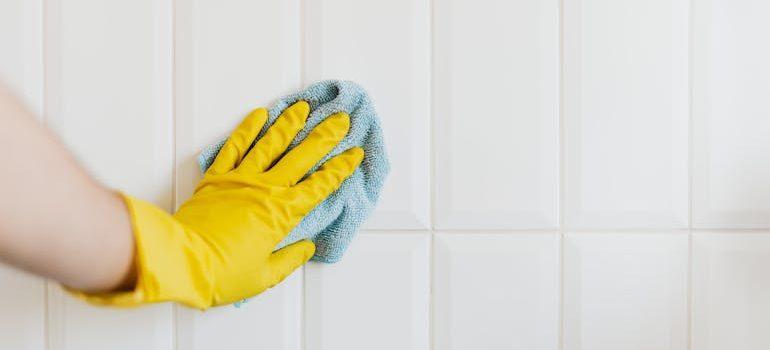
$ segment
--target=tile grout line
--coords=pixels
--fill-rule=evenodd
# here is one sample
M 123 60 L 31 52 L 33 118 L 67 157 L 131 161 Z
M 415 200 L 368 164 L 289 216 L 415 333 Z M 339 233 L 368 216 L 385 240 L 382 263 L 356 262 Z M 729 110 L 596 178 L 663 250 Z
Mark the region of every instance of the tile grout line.
M 448 229 L 436 230 L 435 235 L 451 235 L 466 234 L 471 232 L 480 234 L 499 235 L 517 235 L 528 234 L 543 235 L 557 233 L 562 233 L 572 235 L 605 235 L 630 234 L 653 235 L 661 234 L 670 235 L 674 235 L 725 234 L 729 235 L 748 234 L 768 234 L 770 229 L 766 228 L 694 228 L 690 229 L 686 227 L 682 228 L 662 228 L 628 229 L 613 229 L 609 228 L 597 229 L 537 229 L 514 229 L 498 230 L 476 229 Z M 417 235 L 431 230 L 377 230 L 369 229 L 358 233 L 362 235 L 389 233 L 397 235 Z
M 687 257 L 687 283 L 686 328 L 686 349 L 692 349 L 692 332 L 693 288 L 693 206 L 694 150 L 694 130 L 693 99 L 693 40 L 694 34 L 693 30 L 694 26 L 693 18 L 694 0 L 688 0 L 687 33 L 687 85 L 688 109 L 687 113 L 688 123 L 687 136 L 688 140 L 688 222 Z
M 40 0 L 40 6 L 41 30 L 40 34 L 41 44 L 40 60 L 41 68 L 41 82 L 39 103 L 41 103 L 41 123 L 47 127 L 47 116 L 48 112 L 47 99 L 47 77 L 48 73 L 47 66 L 48 58 L 47 37 L 48 25 L 47 21 L 48 17 L 47 9 L 49 0 Z M 48 290 L 52 287 L 50 282 L 47 278 L 43 280 L 43 307 L 44 311 L 43 326 L 43 345 L 45 350 L 52 350 L 51 337 L 51 329 L 50 325 L 51 319 L 50 313 L 51 303 Z
M 178 203 L 178 187 L 177 178 L 178 174 L 177 163 L 177 92 L 177 84 L 176 79 L 177 75 L 176 60 L 177 49 L 176 44 L 177 25 L 176 16 L 177 0 L 169 0 L 170 12 L 169 17 L 170 21 L 169 26 L 171 38 L 170 56 L 171 71 L 170 69 L 171 80 L 170 85 L 171 113 L 172 129 L 171 127 L 172 145 L 172 160 L 171 189 L 172 193 L 171 198 L 171 207 L 172 211 L 176 211 Z M 171 309 L 171 343 L 171 349 L 179 350 L 179 324 L 178 320 L 179 316 L 179 306 L 172 302 Z
M 559 275 L 559 295 L 558 306 L 559 310 L 558 321 L 558 339 L 557 341 L 558 349 L 562 350 L 566 347 L 564 343 L 565 315 L 564 299 L 565 269 L 564 253 L 565 247 L 565 236 L 566 180 L 565 133 L 564 96 L 564 0 L 557 0 L 558 42 L 558 100 L 557 112 L 558 124 L 558 166 L 558 181 L 557 200 L 559 244 L 558 243 Z
M 50 130 L 49 124 L 53 105 L 59 106 L 59 96 L 51 93 L 53 86 L 52 82 L 54 73 L 61 73 L 50 67 L 55 64 L 58 66 L 60 57 L 55 55 L 59 55 L 60 37 L 56 36 L 59 41 L 52 40 L 52 27 L 60 28 L 60 5 L 59 0 L 42 0 L 42 41 L 42 68 L 43 72 L 42 111 L 41 122 Z M 46 349 L 51 350 L 63 346 L 61 339 L 63 323 L 62 318 L 63 302 L 61 293 L 56 282 L 51 280 L 46 280 L 44 285 L 45 307 L 44 341 Z
M 300 88 L 304 88 L 306 81 L 306 62 L 307 60 L 306 55 L 307 51 L 306 44 L 306 26 L 307 8 L 305 0 L 297 0 L 299 19 L 298 27 L 299 33 L 299 68 L 299 80 Z M 300 321 L 298 333 L 299 349 L 303 350 L 307 349 L 306 328 L 307 330 L 307 304 L 306 300 L 307 290 L 307 264 L 301 268 L 300 284 L 301 282 L 300 305 Z
M 692 311 L 693 297 L 692 299 L 693 291 L 693 237 L 692 233 L 688 233 L 687 246 L 687 280 L 686 282 L 687 286 L 686 323 L 687 323 L 686 346 L 687 350 L 692 348 Z
M 430 191 L 429 206 L 430 220 L 429 232 L 430 236 L 428 256 L 429 283 L 428 288 L 428 349 L 435 350 L 435 302 L 434 298 L 435 282 L 435 250 L 436 206 L 435 208 L 437 190 L 436 185 L 436 165 L 437 159 L 436 154 L 435 119 L 435 108 L 436 104 L 435 87 L 436 86 L 435 79 L 435 35 L 436 31 L 435 26 L 435 8 L 436 4 L 434 0 L 428 0 L 428 32 L 430 45 L 428 51 L 428 56 L 429 66 L 427 74 L 429 74 L 428 80 L 429 96 L 428 128 L 429 148 L 429 185 Z

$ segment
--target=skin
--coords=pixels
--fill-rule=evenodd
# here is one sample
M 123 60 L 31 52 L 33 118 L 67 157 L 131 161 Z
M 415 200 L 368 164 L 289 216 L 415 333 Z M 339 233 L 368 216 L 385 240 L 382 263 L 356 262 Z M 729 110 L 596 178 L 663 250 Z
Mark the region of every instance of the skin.
M 111 190 L 98 183 L 82 168 L 54 135 L 39 123 L 35 117 L 5 87 L 0 86 L 0 147 L 3 151 L 0 175 L 0 261 L 32 273 L 55 280 L 69 287 L 88 292 L 100 292 L 131 288 L 134 282 L 134 242 L 127 210 L 121 198 Z

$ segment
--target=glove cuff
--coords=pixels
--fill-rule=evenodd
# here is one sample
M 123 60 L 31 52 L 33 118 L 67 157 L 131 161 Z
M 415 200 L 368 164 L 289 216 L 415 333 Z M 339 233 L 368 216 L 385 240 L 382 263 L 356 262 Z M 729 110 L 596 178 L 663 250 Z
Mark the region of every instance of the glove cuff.
M 201 310 L 212 305 L 213 284 L 210 263 L 207 258 L 208 254 L 201 254 L 202 250 L 208 249 L 206 243 L 198 236 L 189 232 L 184 226 L 166 212 L 152 204 L 120 193 L 129 212 L 135 243 L 135 263 L 137 274 L 136 284 L 132 291 L 126 291 L 102 293 L 87 293 L 66 288 L 68 292 L 92 304 L 125 307 L 137 306 L 142 304 L 165 301 L 176 301 Z

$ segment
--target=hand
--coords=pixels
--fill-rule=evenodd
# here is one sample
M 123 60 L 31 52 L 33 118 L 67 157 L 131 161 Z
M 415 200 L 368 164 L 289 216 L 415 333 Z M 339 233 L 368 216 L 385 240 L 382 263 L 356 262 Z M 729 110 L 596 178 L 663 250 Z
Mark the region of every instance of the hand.
M 353 148 L 329 160 L 319 169 L 303 180 L 303 176 L 344 138 L 349 128 L 349 117 L 343 113 L 332 115 L 317 126 L 302 143 L 284 155 L 290 143 L 304 126 L 309 113 L 309 104 L 302 100 L 287 108 L 261 139 L 248 150 L 268 118 L 266 109 L 257 109 L 250 114 L 231 135 L 189 200 L 172 217 L 151 204 L 123 195 L 130 212 L 136 244 L 136 265 L 137 281 L 133 291 L 93 294 L 72 291 L 92 303 L 125 306 L 162 301 L 177 301 L 200 309 L 233 302 L 258 294 L 278 283 L 313 256 L 315 248 L 311 241 L 300 241 L 274 252 L 275 247 L 312 209 L 340 186 L 343 181 L 353 173 L 363 159 L 363 149 Z

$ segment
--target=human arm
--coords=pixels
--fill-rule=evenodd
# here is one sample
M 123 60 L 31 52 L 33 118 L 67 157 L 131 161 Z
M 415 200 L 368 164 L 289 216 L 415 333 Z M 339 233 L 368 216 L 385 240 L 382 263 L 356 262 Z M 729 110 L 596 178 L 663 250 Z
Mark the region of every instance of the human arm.
M 0 147 L 3 151 L 0 179 L 0 260 L 33 273 L 53 279 L 73 288 L 89 291 L 106 291 L 130 286 L 133 276 L 133 238 L 126 208 L 118 194 L 98 183 L 83 169 L 55 136 L 48 130 L 7 90 L 0 86 Z
M 91 179 L 49 132 L 35 122 L 28 112 L 10 99 L 0 102 L 0 122 L 8 124 L 11 131 L 0 134 L 0 146 L 16 150 L 31 148 L 30 153 L 20 152 L 5 164 L 19 166 L 16 170 L 0 177 L 2 191 L 13 189 L 11 198 L 0 205 L 0 256 L 9 263 L 59 281 L 75 294 L 93 303 L 122 306 L 132 306 L 161 301 L 176 301 L 200 308 L 227 303 L 257 294 L 279 282 L 313 255 L 313 242 L 302 241 L 273 252 L 276 245 L 305 215 L 339 186 L 362 161 L 363 150 L 354 148 L 331 159 L 316 172 L 304 179 L 305 174 L 346 135 L 350 119 L 344 114 L 334 115 L 323 122 L 298 146 L 286 153 L 287 146 L 304 126 L 310 110 L 306 102 L 299 102 L 288 109 L 253 148 L 248 149 L 267 120 L 267 110 L 257 109 L 235 130 L 191 198 L 173 215 L 139 199 L 113 192 Z M 53 212 L 67 206 L 61 214 Z

